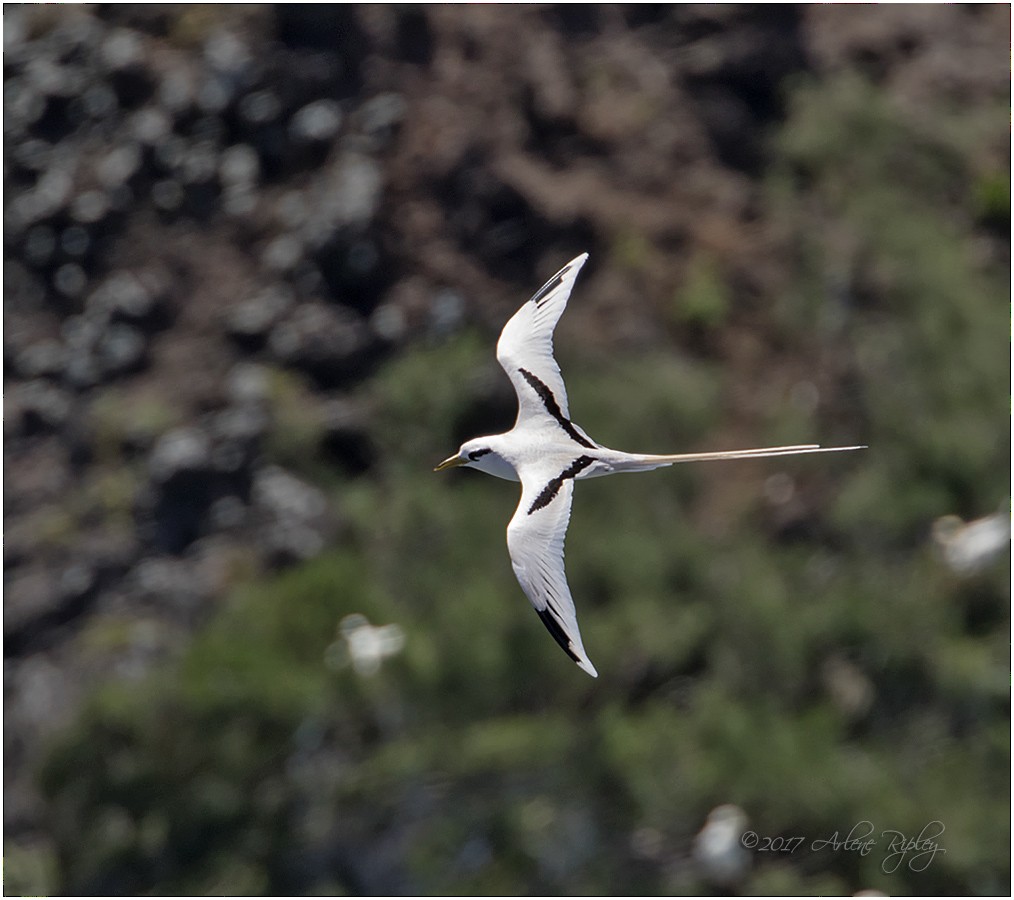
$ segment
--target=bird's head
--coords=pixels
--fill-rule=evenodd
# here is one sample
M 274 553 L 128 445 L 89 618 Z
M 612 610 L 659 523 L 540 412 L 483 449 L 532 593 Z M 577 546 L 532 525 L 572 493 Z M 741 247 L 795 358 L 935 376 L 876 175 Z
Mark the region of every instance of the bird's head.
M 487 443 L 481 438 L 476 438 L 462 444 L 457 453 L 440 463 L 433 471 L 441 471 L 454 467 L 471 467 L 480 460 L 493 452 Z

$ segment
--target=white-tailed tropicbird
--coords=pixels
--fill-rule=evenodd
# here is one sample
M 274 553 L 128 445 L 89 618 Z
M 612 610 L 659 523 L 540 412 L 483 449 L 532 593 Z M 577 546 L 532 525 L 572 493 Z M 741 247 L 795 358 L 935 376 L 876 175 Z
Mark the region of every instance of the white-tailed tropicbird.
M 522 482 L 521 501 L 507 528 L 507 540 L 512 566 L 519 583 L 550 633 L 580 668 L 597 678 L 597 672 L 584 649 L 564 568 L 564 542 L 570 516 L 574 480 L 625 472 L 646 471 L 681 462 L 762 457 L 863 449 L 859 446 L 824 448 L 814 444 L 740 450 L 666 455 L 635 454 L 609 449 L 594 441 L 570 419 L 565 384 L 553 354 L 552 333 L 564 310 L 578 274 L 589 255 L 585 252 L 568 263 L 522 306 L 504 327 L 497 345 L 497 358 L 517 392 L 519 410 L 514 427 L 506 433 L 476 438 L 463 443 L 457 454 L 441 462 L 434 471 L 460 466 L 474 468 L 503 479 Z

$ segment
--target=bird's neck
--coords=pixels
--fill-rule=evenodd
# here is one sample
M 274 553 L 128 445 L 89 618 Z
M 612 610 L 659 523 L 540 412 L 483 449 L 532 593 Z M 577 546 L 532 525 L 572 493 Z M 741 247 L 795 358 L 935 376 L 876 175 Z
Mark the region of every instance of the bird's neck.
M 493 435 L 483 439 L 484 444 L 489 447 L 491 452 L 487 453 L 471 464 L 472 467 L 498 478 L 518 482 L 519 478 L 513 463 L 509 461 L 511 457 L 509 435 Z

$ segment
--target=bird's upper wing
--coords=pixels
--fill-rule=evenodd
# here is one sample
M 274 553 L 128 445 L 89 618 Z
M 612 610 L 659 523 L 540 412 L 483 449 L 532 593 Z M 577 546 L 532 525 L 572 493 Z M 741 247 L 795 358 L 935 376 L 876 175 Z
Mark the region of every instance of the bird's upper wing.
M 562 376 L 553 354 L 552 333 L 565 308 L 576 278 L 588 255 L 584 253 L 568 263 L 522 306 L 504 327 L 497 345 L 497 359 L 512 381 L 519 399 L 518 422 L 529 416 L 547 415 L 569 420 L 568 400 Z
M 549 631 L 578 666 L 596 678 L 597 672 L 584 650 L 564 566 L 564 543 L 570 516 L 574 479 L 578 473 L 593 463 L 592 457 L 582 456 L 562 471 L 552 472 L 545 466 L 527 467 L 521 471 L 522 491 L 520 503 L 507 529 L 507 541 L 513 569 L 522 588 Z

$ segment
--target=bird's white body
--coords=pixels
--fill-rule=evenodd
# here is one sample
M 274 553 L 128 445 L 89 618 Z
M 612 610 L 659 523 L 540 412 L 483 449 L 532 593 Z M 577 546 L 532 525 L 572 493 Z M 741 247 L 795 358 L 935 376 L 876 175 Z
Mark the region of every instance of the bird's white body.
M 680 462 L 774 456 L 859 449 L 855 447 L 820 448 L 817 444 L 671 455 L 634 454 L 602 447 L 570 419 L 565 385 L 553 354 L 552 335 L 588 254 L 583 254 L 566 265 L 514 314 L 505 326 L 497 346 L 497 358 L 514 385 L 520 407 L 514 427 L 506 433 L 473 439 L 462 445 L 457 454 L 442 462 L 436 471 L 453 466 L 467 466 L 503 479 L 522 482 L 521 501 L 507 529 L 508 546 L 516 578 L 552 635 L 578 665 L 593 676 L 598 675 L 584 649 L 564 568 L 564 542 L 570 514 L 574 481 L 622 472 L 646 471 Z
M 520 433 L 515 430 L 499 435 L 490 436 L 479 439 L 491 451 L 472 463 L 470 467 L 502 479 L 519 482 L 518 472 L 534 467 L 545 467 L 558 472 L 572 463 L 577 456 L 584 455 L 588 449 L 572 441 L 560 440 L 547 429 L 535 431 L 524 430 Z M 616 466 L 620 465 L 623 458 L 632 455 L 610 450 L 596 445 L 597 457 L 595 464 L 577 473 L 574 478 L 579 480 L 620 471 Z

